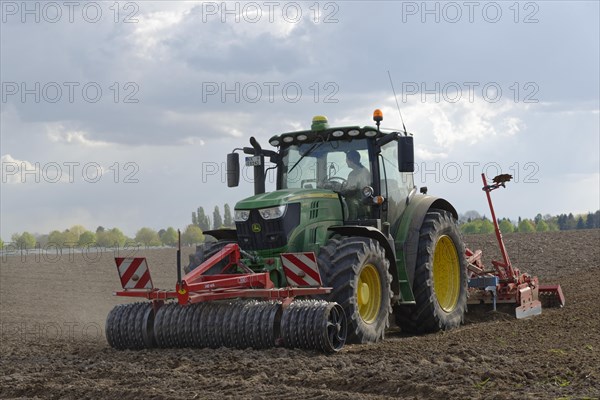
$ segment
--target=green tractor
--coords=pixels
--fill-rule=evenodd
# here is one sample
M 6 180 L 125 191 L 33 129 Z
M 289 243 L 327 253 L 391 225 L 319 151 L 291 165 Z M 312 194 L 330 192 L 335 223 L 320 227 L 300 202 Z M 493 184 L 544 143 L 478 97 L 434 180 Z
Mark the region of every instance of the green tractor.
M 254 138 L 250 139 L 251 146 L 236 150 L 227 156 L 227 182 L 229 187 L 238 187 L 240 175 L 239 150 L 246 154 L 245 165 L 253 169 L 254 195 L 238 202 L 234 210 L 235 229 L 223 229 L 205 232 L 219 240 L 198 247 L 196 254 L 191 255 L 186 272 L 190 272 L 231 243 L 238 243 L 244 266 L 254 271 L 267 272 L 275 287 L 297 286 L 286 272 L 280 254 L 313 252 L 317 258 L 318 270 L 323 286 L 333 288 L 320 299 L 338 303 L 343 309 L 347 322 L 347 342 L 368 343 L 383 339 L 391 314 L 402 331 L 412 333 L 432 332 L 457 327 L 463 320 L 467 305 L 468 279 L 464 245 L 457 224 L 458 215 L 454 207 L 444 199 L 428 195 L 425 187 L 418 191 L 413 181 L 414 163 L 413 137 L 405 132 L 381 130 L 382 112 L 376 109 L 373 118 L 377 126 L 354 126 L 330 127 L 325 116 L 314 117 L 310 130 L 285 133 L 272 137 L 268 142 L 278 150 L 264 150 Z M 276 190 L 266 193 L 265 184 L 267 158 L 276 172 Z M 217 273 L 222 266 L 216 263 L 208 273 Z M 298 279 L 311 279 L 302 271 L 298 271 Z

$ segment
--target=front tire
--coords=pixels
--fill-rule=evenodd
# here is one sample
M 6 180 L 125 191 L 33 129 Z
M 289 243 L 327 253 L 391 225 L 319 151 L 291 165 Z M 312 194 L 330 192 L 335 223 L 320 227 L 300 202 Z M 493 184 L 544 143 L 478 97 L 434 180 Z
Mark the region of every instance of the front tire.
M 467 289 L 468 279 L 464 245 L 456 222 L 449 212 L 441 210 L 431 210 L 427 213 L 420 230 L 418 252 L 413 287 L 416 305 L 412 306 L 396 306 L 395 311 L 396 323 L 404 332 L 413 333 L 424 333 L 451 329 L 459 326 L 463 321 L 467 306 Z
M 391 311 L 391 302 L 392 294 L 390 286 L 391 278 L 389 271 L 389 263 L 384 250 L 378 242 L 367 238 L 357 237 L 347 237 L 345 238 L 332 238 L 321 250 L 319 256 L 319 266 L 325 286 L 334 288 L 326 300 L 339 303 L 344 310 L 348 324 L 348 332 L 347 341 L 351 343 L 370 343 L 383 339 Z

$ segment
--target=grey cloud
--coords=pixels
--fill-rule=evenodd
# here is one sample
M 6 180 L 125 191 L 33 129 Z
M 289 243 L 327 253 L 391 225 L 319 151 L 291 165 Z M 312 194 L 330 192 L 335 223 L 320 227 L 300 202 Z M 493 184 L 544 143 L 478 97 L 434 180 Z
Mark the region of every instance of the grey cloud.
M 501 3 L 506 14 L 497 25 L 479 20 L 475 23 L 421 23 L 419 15 L 402 22 L 402 3 L 339 2 L 338 24 L 314 24 L 307 19 L 295 25 L 286 36 L 275 31 L 277 25 L 262 27 L 261 33 L 244 30 L 254 28 L 215 21 L 202 22 L 198 6 L 180 20 L 155 33 L 145 24 L 21 24 L 13 21 L 2 25 L 1 82 L 96 82 L 103 88 L 103 97 L 97 104 L 84 101 L 49 103 L 21 102 L 17 95 L 2 103 L 2 153 L 25 161 L 98 159 L 108 164 L 130 158 L 144 165 L 145 180 L 126 195 L 142 197 L 144 206 L 118 201 L 119 186 L 74 186 L 68 198 L 43 185 L 2 193 L 3 233 L 35 228 L 36 221 L 26 211 L 32 198 L 46 197 L 60 215 L 68 215 L 70 208 L 85 207 L 98 211 L 98 224 L 115 225 L 128 224 L 131 230 L 160 214 L 166 204 L 178 204 L 177 209 L 156 222 L 160 226 L 188 222 L 187 212 L 202 204 L 209 208 L 222 203 L 223 183 L 217 180 L 202 182 L 198 174 L 203 162 L 220 163 L 231 148 L 246 144 L 250 134 L 265 142 L 273 134 L 309 126 L 312 115 L 325 113 L 331 120 L 370 125 L 372 108 L 386 107 L 394 111 L 385 115 L 384 125 L 400 126 L 387 74 L 390 70 L 404 114 L 426 108 L 417 96 L 404 103 L 401 97 L 402 82 L 428 83 L 497 82 L 505 89 L 503 100 L 509 96 L 512 83 L 537 82 L 539 103 L 524 109 L 522 102 L 493 118 L 483 117 L 499 134 L 479 142 L 459 141 L 450 147 L 437 143 L 431 128 L 431 117 L 424 113 L 403 115 L 407 121 L 421 118 L 407 127 L 415 131 L 418 146 L 430 152 L 448 154 L 447 160 L 498 162 L 505 168 L 516 162 L 538 162 L 545 181 L 598 172 L 598 113 L 599 60 L 598 3 L 539 2 L 538 24 L 513 23 L 508 3 Z M 296 104 L 282 98 L 280 91 L 271 103 L 265 93 L 259 102 L 222 100 L 220 94 L 202 99 L 203 82 L 228 85 L 271 82 L 300 84 L 304 95 Z M 484 209 L 483 199 L 471 198 L 469 184 L 440 185 L 431 192 L 448 193 L 461 209 Z M 61 125 L 65 131 L 82 132 L 88 140 L 111 143 L 101 151 L 78 143 L 52 142 L 47 135 L 48 126 Z M 522 120 L 522 130 L 511 137 L 501 136 L 506 117 Z M 123 103 L 126 82 L 138 84 L 137 103 Z M 576 208 L 577 198 L 567 205 L 548 196 L 549 208 L 561 212 Z M 175 6 L 170 3 L 140 3 L 143 14 Z M 455 128 L 464 115 L 458 106 L 448 105 L 448 117 Z M 326 82 L 337 84 L 336 103 L 324 103 Z M 251 192 L 249 188 L 227 192 L 227 199 L 238 199 Z M 117 81 L 121 87 L 119 101 L 114 103 L 110 87 Z M 310 88 L 316 81 L 321 89 L 316 102 Z M 118 219 L 106 221 L 115 209 L 123 210 Z M 542 183 L 531 190 L 552 194 Z M 523 204 L 519 212 L 525 216 L 532 208 Z

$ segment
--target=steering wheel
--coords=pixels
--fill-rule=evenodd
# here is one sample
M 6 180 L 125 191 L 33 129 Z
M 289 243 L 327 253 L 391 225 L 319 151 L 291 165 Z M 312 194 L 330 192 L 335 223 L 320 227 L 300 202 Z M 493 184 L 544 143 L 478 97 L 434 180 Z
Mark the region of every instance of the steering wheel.
M 337 191 L 341 191 L 347 184 L 347 179 L 338 176 L 334 176 L 329 178 L 324 182 L 323 187 L 326 188 L 330 188 L 333 190 Z

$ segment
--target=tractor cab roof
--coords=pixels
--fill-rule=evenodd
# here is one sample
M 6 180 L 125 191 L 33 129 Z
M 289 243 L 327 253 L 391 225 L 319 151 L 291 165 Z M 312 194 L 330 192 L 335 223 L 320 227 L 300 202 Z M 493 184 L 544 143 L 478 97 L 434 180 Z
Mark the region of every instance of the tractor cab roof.
M 288 132 L 273 136 L 269 139 L 269 143 L 274 147 L 291 145 L 292 144 L 313 143 L 319 141 L 326 141 L 347 140 L 367 138 L 377 138 L 382 137 L 391 132 L 399 132 L 396 130 L 379 130 L 375 127 L 371 126 L 343 126 L 341 127 L 327 127 L 323 129 L 314 129 L 302 131 Z
M 355 139 L 367 137 L 376 137 L 382 134 L 375 129 L 377 128 L 367 126 L 363 127 L 357 126 L 347 126 L 343 127 L 326 128 L 317 130 L 312 129 L 303 131 L 288 132 L 273 136 L 269 141 L 270 144 L 274 146 L 283 146 L 293 144 L 310 143 L 320 141 L 342 140 Z

